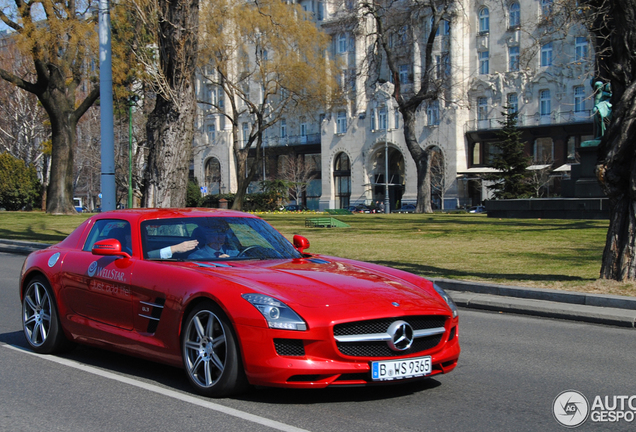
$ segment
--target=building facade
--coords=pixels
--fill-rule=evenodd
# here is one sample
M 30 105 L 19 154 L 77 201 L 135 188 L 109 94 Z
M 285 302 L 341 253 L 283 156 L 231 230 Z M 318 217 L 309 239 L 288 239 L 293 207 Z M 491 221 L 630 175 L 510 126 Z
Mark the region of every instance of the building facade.
M 489 166 L 505 110 L 517 110 L 527 153 L 532 159 L 531 169 L 537 173 L 537 194 L 551 194 L 559 187 L 558 177 L 567 176 L 570 164 L 575 163 L 577 147 L 592 135 L 593 92 L 590 83 L 593 68 L 591 42 L 583 26 L 555 29 L 551 16 L 553 3 L 549 0 L 515 0 L 508 2 L 488 0 L 458 2 L 440 25 L 433 48 L 434 65 L 426 66 L 422 48 L 430 31 L 430 17 L 422 16 L 391 36 L 393 48 L 405 50 L 398 65 L 400 85 L 403 92 L 416 91 L 424 67 L 435 67 L 435 76 L 442 84 L 438 100 L 425 103 L 417 110 L 416 135 L 420 146 L 433 152 L 432 204 L 434 208 L 448 209 L 479 204 L 489 196 L 486 182 L 480 176 L 493 170 Z M 347 95 L 346 103 L 328 110 L 289 113 L 265 133 L 261 180 L 279 177 L 284 160 L 300 157 L 313 167 L 306 191 L 299 200 L 312 209 L 343 208 L 353 205 L 388 201 L 391 209 L 417 201 L 416 168 L 404 140 L 403 121 L 392 96 L 393 85 L 384 65 L 377 76 L 370 76 L 368 54 L 375 28 L 358 13 L 356 0 L 324 1 L 304 0 L 299 2 L 305 10 L 312 13 L 315 23 L 332 37 L 330 59 L 338 61 L 342 71 L 340 83 Z M 203 103 L 197 121 L 198 132 L 194 144 L 193 172 L 208 194 L 233 192 L 236 188 L 236 174 L 229 127 L 219 115 L 208 115 Z M 217 100 L 226 96 L 200 82 L 197 89 L 201 100 Z M 248 134 L 250 119 L 241 122 L 241 136 Z M 408 0 L 401 0 L 402 7 L 408 9 Z

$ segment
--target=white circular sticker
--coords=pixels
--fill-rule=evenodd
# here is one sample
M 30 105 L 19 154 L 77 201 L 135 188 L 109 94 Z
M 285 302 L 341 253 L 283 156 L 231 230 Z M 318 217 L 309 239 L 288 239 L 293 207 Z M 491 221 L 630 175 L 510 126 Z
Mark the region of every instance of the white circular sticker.
M 97 261 L 93 261 L 95 262 L 92 262 L 88 269 L 88 275 L 89 277 L 93 277 L 94 276 L 97 269 Z
M 587 398 L 580 392 L 573 390 L 569 390 L 561 393 L 555 398 L 553 405 L 553 414 L 558 423 L 569 428 L 574 428 L 579 426 L 585 422 L 589 415 L 589 404 Z
M 49 267 L 53 267 L 57 262 L 60 256 L 60 254 L 61 253 L 57 252 L 50 257 L 48 261 L 48 265 Z

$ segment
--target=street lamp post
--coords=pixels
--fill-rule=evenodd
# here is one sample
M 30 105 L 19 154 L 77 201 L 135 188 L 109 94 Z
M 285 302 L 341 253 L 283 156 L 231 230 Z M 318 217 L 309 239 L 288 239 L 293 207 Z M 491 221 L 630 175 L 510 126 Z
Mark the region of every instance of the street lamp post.
M 390 212 L 389 184 L 389 169 L 388 146 L 388 141 L 389 131 L 387 127 L 385 143 L 385 191 L 384 208 L 385 214 L 389 214 Z
M 128 209 L 132 208 L 133 204 L 133 199 L 132 195 L 133 191 L 132 184 L 132 143 L 133 121 L 133 101 L 131 100 L 129 104 L 129 154 L 128 191 Z
M 132 183 L 133 179 L 132 174 L 132 163 L 133 155 L 132 151 L 133 123 L 133 107 L 136 103 L 138 99 L 137 95 L 132 95 L 129 101 L 129 154 L 128 187 L 128 207 L 129 209 L 133 207 L 133 190 Z

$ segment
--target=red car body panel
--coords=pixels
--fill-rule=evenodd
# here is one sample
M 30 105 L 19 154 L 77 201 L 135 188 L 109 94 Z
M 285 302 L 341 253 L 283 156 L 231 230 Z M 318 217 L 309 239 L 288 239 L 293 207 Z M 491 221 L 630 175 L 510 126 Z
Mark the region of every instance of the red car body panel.
M 439 317 L 446 331 L 434 347 L 398 358 L 431 356 L 433 365 L 432 375 L 449 372 L 455 367 L 460 353 L 457 331 L 458 319 L 429 281 L 406 272 L 377 265 L 333 257 L 303 254 L 303 258 L 289 259 L 233 261 L 222 267 L 191 261 L 155 261 L 143 259 L 140 225 L 143 221 L 156 219 L 202 217 L 256 217 L 241 212 L 197 209 L 142 209 L 108 212 L 91 217 L 60 243 L 29 255 L 23 267 L 20 284 L 21 299 L 29 279 L 36 274 L 44 275 L 52 287 L 65 337 L 72 340 L 176 366 L 183 367 L 180 340 L 184 319 L 191 307 L 203 298 L 212 300 L 222 308 L 230 320 L 237 335 L 246 376 L 251 384 L 303 388 L 370 384 L 370 362 L 390 358 L 345 355 L 339 350 L 334 335 L 334 326 L 343 323 L 424 315 Z M 82 249 L 94 223 L 104 218 L 130 222 L 132 250 L 131 258 L 95 255 Z M 271 329 L 259 311 L 241 296 L 247 293 L 258 293 L 273 297 L 293 309 L 307 324 L 307 331 Z M 304 348 L 304 356 L 280 355 L 274 340 L 296 342 Z

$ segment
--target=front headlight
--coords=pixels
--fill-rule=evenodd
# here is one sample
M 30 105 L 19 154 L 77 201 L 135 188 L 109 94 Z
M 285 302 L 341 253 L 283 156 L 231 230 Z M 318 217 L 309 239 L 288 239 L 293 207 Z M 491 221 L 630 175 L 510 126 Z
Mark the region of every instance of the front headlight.
M 307 326 L 303 319 L 294 311 L 289 307 L 283 303 L 271 297 L 259 294 L 249 293 L 251 294 L 243 294 L 242 297 L 258 309 L 267 321 L 269 327 L 277 329 L 294 330 L 303 331 L 307 330 Z
M 433 284 L 434 288 L 440 296 L 444 299 L 451 309 L 453 318 L 457 317 L 458 315 L 458 311 L 457 307 L 451 297 L 440 287 L 436 284 Z

